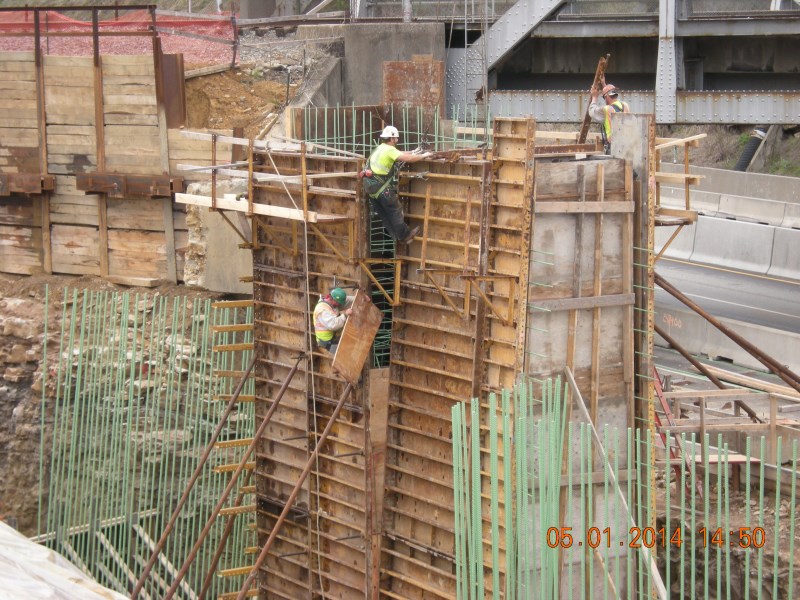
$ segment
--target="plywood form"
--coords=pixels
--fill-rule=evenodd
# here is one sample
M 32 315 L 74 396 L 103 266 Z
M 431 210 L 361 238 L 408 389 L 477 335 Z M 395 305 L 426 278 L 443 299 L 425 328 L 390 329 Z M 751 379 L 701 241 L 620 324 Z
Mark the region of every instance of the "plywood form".
M 317 224 L 318 232 L 303 223 L 272 217 L 257 217 L 254 275 L 257 419 L 264 415 L 298 353 L 313 352 L 313 368 L 302 362 L 301 370 L 286 393 L 257 450 L 256 486 L 259 503 L 258 524 L 261 544 L 266 539 L 284 500 L 299 476 L 315 438 L 315 431 L 322 432 L 334 403 L 344 389 L 344 381 L 332 372 L 330 355 L 311 342 L 310 314 L 320 295 L 332 287 L 334 275 L 339 286 L 360 283 L 357 267 L 350 259 L 351 251 L 358 253 L 364 236 L 354 240 L 352 222 Z M 327 597 L 349 598 L 364 597 L 368 554 L 366 478 L 364 448 L 368 446 L 368 407 L 364 407 L 363 387 L 358 388 L 347 404 L 298 498 L 297 506 L 311 515 L 284 527 L 262 569 L 261 590 L 271 596 L 288 598 L 309 597 L 321 584 Z M 288 185 L 291 198 L 280 184 L 258 185 L 255 194 L 257 201 L 283 207 L 320 210 L 358 220 L 360 210 L 355 200 L 356 179 L 332 179 L 314 185 L 338 191 L 334 194 L 304 194 L 301 185 Z M 358 160 L 308 157 L 305 168 L 307 174 L 358 170 Z M 295 153 L 272 153 L 279 174 L 301 174 L 303 159 Z M 334 256 L 325 239 L 344 255 L 345 261 Z M 280 556 L 300 551 L 306 553 L 286 559 Z M 277 172 L 271 167 L 264 167 L 264 172 Z M 308 399 L 316 393 L 316 404 Z M 266 509 L 278 502 L 278 509 Z
M 426 231 L 423 241 L 411 243 L 407 257 L 409 265 L 403 284 L 403 305 L 395 310 L 391 372 L 389 438 L 386 462 L 386 504 L 382 555 L 381 592 L 405 598 L 455 597 L 453 491 L 450 411 L 453 404 L 513 385 L 517 369 L 517 327 L 525 328 L 525 315 L 516 309 L 525 291 L 519 285 L 522 260 L 526 265 L 529 239 L 530 202 L 524 191 L 530 188 L 533 151 L 532 122 L 521 120 L 497 120 L 493 161 L 452 164 L 431 163 L 428 179 L 410 179 L 408 218 Z M 474 289 L 479 286 L 491 305 Z
M 96 227 L 75 226 L 54 224 L 51 229 L 51 239 L 53 259 L 53 271 L 57 273 L 76 274 L 87 274 L 98 275 L 100 271 L 100 264 L 98 252 L 98 232 Z

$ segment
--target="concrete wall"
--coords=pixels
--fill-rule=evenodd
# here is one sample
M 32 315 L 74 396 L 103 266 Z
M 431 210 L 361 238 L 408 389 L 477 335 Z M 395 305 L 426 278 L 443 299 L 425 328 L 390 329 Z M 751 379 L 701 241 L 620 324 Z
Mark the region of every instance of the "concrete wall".
M 704 176 L 699 185 L 693 186 L 693 190 L 707 191 L 719 194 L 726 194 L 757 198 L 796 204 L 800 204 L 800 186 L 797 178 L 782 176 L 753 173 L 743 173 L 729 170 L 692 166 L 690 172 Z M 659 169 L 663 171 L 672 172 L 683 172 L 683 165 L 662 162 Z
M 434 60 L 445 61 L 445 45 L 444 24 L 400 23 L 386 24 L 320 25 L 299 26 L 295 39 L 313 39 L 319 37 L 342 37 L 344 41 L 344 56 L 343 81 L 345 93 L 343 104 L 369 105 L 381 103 L 383 98 L 382 82 L 383 78 L 382 64 L 386 61 L 400 61 L 411 60 L 413 55 L 431 55 Z
M 289 106 L 295 107 L 302 106 L 315 106 L 319 107 L 340 105 L 344 104 L 343 67 L 343 62 L 341 58 L 330 57 L 322 61 L 306 79 L 303 90 Z
M 692 207 L 700 213 L 697 224 L 683 229 L 665 252 L 665 256 L 729 267 L 753 272 L 800 280 L 800 181 L 796 178 L 747 173 L 705 168 L 692 168 L 692 172 L 703 175 L 700 185 L 692 187 L 691 198 Z M 663 206 L 681 208 L 685 205 L 683 188 L 661 187 L 661 202 Z M 674 229 L 661 227 L 656 230 L 656 249 L 660 250 Z M 682 171 L 682 166 L 662 163 L 661 171 Z
M 240 277 L 251 277 L 253 273 L 253 263 L 251 250 L 238 247 L 243 241 L 219 214 L 198 206 L 187 206 L 188 248 L 186 254 L 184 274 L 186 284 L 201 287 L 213 291 L 229 293 L 252 294 L 253 284 L 240 281 Z M 218 194 L 245 192 L 247 187 L 224 181 L 218 184 Z M 202 195 L 210 195 L 211 191 L 210 183 L 194 183 L 189 186 L 187 192 Z M 229 216 L 249 240 L 249 225 L 246 219 L 237 218 L 238 214 L 228 211 Z

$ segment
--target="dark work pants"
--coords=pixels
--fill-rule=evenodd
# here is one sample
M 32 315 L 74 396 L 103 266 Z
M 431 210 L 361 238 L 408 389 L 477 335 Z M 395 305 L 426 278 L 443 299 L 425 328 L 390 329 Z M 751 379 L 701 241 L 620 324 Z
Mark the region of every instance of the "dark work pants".
M 375 212 L 380 218 L 383 225 L 393 239 L 402 241 L 408 237 L 410 233 L 410 229 L 405 222 L 403 210 L 398 198 L 396 185 L 389 184 L 385 190 L 376 198 L 370 197 L 371 206 Z

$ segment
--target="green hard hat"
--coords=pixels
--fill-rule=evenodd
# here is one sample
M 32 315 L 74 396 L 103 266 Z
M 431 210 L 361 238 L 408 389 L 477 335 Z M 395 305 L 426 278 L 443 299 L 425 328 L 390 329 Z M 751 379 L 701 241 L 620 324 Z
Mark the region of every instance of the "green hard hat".
M 334 288 L 330 291 L 330 295 L 340 306 L 344 307 L 346 303 L 347 299 L 347 295 L 346 295 L 345 291 L 338 287 Z

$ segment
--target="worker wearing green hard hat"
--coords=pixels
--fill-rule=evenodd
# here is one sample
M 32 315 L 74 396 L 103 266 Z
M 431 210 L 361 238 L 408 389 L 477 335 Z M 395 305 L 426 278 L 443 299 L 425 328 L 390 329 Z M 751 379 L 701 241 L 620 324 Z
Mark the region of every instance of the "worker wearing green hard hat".
M 314 310 L 314 327 L 317 344 L 332 354 L 336 351 L 342 330 L 348 317 L 352 312 L 351 306 L 354 296 L 348 296 L 342 288 L 334 287 L 328 294 L 321 296 Z

